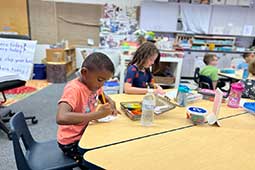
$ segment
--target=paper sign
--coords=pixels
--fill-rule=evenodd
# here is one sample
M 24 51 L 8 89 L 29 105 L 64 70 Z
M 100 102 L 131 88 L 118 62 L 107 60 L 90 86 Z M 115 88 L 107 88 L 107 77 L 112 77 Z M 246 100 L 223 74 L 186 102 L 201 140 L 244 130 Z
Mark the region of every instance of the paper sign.
M 223 94 L 223 92 L 218 88 L 217 87 L 215 94 L 214 102 L 213 106 L 212 113 L 208 115 L 207 120 L 208 120 L 208 124 L 212 125 L 215 124 L 219 126 L 220 126 L 220 125 L 217 119 L 219 111 L 220 111 L 220 107 L 222 102 Z
M 29 80 L 32 74 L 33 66 L 34 55 L 37 41 L 35 41 L 11 39 L 0 38 L 0 71 L 2 71 L 12 73 L 19 75 L 19 76 L 21 80 Z

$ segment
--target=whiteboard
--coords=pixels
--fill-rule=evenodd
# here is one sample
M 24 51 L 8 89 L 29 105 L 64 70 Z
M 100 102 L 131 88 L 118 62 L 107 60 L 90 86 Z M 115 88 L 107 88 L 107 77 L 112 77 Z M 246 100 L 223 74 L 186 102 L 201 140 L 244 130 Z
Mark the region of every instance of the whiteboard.
M 22 80 L 29 80 L 32 74 L 33 66 L 33 62 L 36 45 L 37 41 L 22 40 L 12 39 L 8 39 L 0 38 L 0 71 L 8 72 L 17 74 L 20 78 Z
M 140 24 L 140 28 L 147 31 L 148 31 L 169 32 L 178 30 L 177 29 L 177 22 L 179 10 L 179 5 L 177 4 L 162 2 L 148 2 L 144 1 L 141 5 Z

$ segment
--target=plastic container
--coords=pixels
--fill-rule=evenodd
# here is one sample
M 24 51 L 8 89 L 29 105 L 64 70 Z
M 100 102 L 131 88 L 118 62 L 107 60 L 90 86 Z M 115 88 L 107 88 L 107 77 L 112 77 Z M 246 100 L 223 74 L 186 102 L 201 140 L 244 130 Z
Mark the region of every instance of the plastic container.
M 249 112 L 250 113 L 255 115 L 255 102 L 245 102 L 243 106 L 243 108 Z
M 242 79 L 246 80 L 249 76 L 249 72 L 247 68 L 246 67 L 243 71 Z
M 186 114 L 188 119 L 190 119 L 193 123 L 194 124 L 203 124 L 206 120 L 207 110 L 201 107 L 196 107 L 192 106 L 187 108 L 187 112 Z
M 230 68 L 224 68 L 226 69 L 221 69 L 220 71 L 221 73 L 230 74 L 235 74 L 235 70 Z
M 33 79 L 40 79 L 41 80 L 46 79 L 46 65 L 44 64 L 34 64 L 33 71 L 33 75 L 34 73 Z
M 238 108 L 239 106 L 242 94 L 242 93 L 244 90 L 244 84 L 242 82 L 239 82 L 231 84 L 231 89 L 228 100 L 228 104 L 226 104 L 230 107 L 234 108 Z
M 106 82 L 105 82 L 103 87 L 104 91 L 107 95 L 112 94 L 118 94 L 120 87 L 120 86 L 119 82 L 115 81 L 108 81 Z
M 144 126 L 151 126 L 153 124 L 154 116 L 154 109 L 156 105 L 156 101 L 153 91 L 153 89 L 148 89 L 148 93 L 144 96 L 142 104 L 142 108 L 141 123 Z
M 185 107 L 187 104 L 187 96 L 189 92 L 190 89 L 186 86 L 182 85 L 180 85 L 178 89 L 177 97 L 176 98 L 176 102 L 177 102 L 179 106 Z

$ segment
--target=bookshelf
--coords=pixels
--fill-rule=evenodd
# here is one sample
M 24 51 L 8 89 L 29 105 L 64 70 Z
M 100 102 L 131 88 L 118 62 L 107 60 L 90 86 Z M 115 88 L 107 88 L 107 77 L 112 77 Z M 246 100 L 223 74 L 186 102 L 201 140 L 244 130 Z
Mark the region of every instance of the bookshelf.
M 46 57 L 44 61 L 45 64 L 48 65 L 65 65 L 66 74 L 67 78 L 69 76 L 76 71 L 76 59 L 75 48 L 69 48 L 65 49 L 59 48 L 55 48 L 57 49 L 46 49 Z

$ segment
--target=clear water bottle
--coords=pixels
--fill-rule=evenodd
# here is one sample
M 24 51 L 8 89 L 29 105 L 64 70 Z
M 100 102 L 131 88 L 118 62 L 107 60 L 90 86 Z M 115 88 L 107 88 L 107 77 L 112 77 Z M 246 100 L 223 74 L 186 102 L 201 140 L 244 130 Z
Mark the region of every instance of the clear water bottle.
M 148 93 L 144 96 L 142 104 L 142 109 L 141 124 L 144 126 L 151 126 L 153 124 L 154 116 L 154 109 L 156 104 L 156 100 L 153 92 L 153 89 L 148 89 Z
M 186 86 L 184 85 L 179 85 L 177 95 L 176 100 L 179 105 L 179 106 L 184 107 L 187 105 L 187 95 L 190 89 Z

